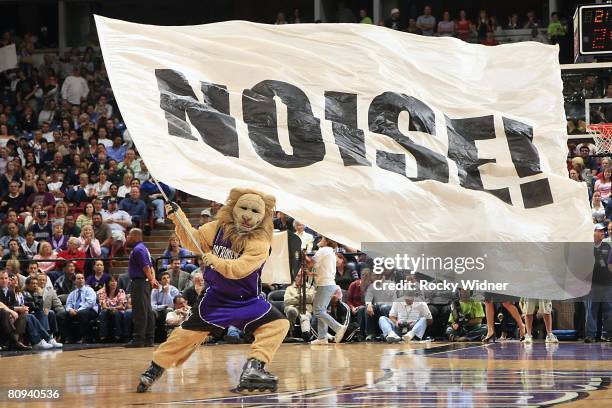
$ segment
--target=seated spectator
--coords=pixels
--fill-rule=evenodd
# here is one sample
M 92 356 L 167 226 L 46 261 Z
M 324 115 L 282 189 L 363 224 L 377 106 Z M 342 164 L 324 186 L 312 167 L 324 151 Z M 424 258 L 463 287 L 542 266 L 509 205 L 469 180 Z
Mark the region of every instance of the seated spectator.
M 96 260 L 93 269 L 93 273 L 86 280 L 86 284 L 92 288 L 96 292 L 102 289 L 111 278 L 111 275 L 105 272 L 105 268 L 103 260 Z
M 119 201 L 121 199 L 118 195 L 118 185 L 114 183 L 110 185 L 109 190 L 109 195 L 104 198 L 103 203 L 104 208 L 108 208 L 108 201 L 113 198 Z M 98 211 L 99 212 L 102 210 Z
M 160 280 L 160 287 L 152 290 L 151 295 L 151 303 L 156 319 L 156 338 L 163 341 L 165 338 L 165 332 L 164 330 L 166 315 L 172 308 L 174 304 L 174 298 L 180 294 L 179 290 L 170 284 L 170 274 L 167 272 L 162 272 Z
M 65 309 L 58 296 L 53 286 L 47 286 L 48 278 L 44 273 L 40 273 L 37 275 L 38 283 L 38 290 L 43 299 L 43 309 L 47 315 L 49 323 L 49 333 L 56 339 L 60 333 L 60 327 L 64 327 L 63 324 L 65 317 Z
M 105 171 L 100 171 L 98 178 L 98 182 L 93 184 L 94 193 L 95 197 L 99 198 L 103 198 L 109 195 L 109 191 L 111 183 L 108 180 L 108 173 Z
M 187 287 L 191 285 L 191 274 L 181 269 L 181 260 L 178 258 L 173 258 L 170 264 L 168 271 L 170 275 L 170 284 L 181 292 L 183 292 Z
M 94 214 L 96 213 L 100 213 L 105 209 L 104 200 L 101 198 L 95 198 L 92 202 L 94 209 Z
M 26 308 L 20 305 L 13 288 L 10 288 L 12 284 L 7 271 L 0 270 L 0 341 L 7 343 L 10 349 L 22 351 L 32 349 L 20 341 L 20 338 L 24 336 L 26 332 L 27 318 Z
M 26 201 L 26 209 L 31 212 L 32 205 L 36 202 L 41 204 L 42 208 L 45 212 L 52 210 L 55 204 L 55 198 L 52 194 L 47 191 L 47 185 L 44 179 L 40 179 L 36 181 L 36 191 L 29 195 Z
M 96 294 L 92 288 L 85 285 L 85 277 L 81 272 L 75 274 L 75 288 L 68 296 L 66 304 L 66 315 L 64 332 L 69 342 L 75 342 L 79 344 L 91 338 L 91 328 L 92 322 L 98 315 L 98 307 Z M 76 328 L 72 323 L 77 323 Z
M 27 258 L 30 259 L 36 254 L 38 253 L 39 241 L 35 240 L 34 233 L 31 229 L 30 231 L 26 232 L 25 238 L 25 242 L 22 244 L 22 248 Z
M 485 315 L 483 308 L 482 303 L 471 299 L 471 295 L 470 291 L 459 289 L 459 299 L 451 304 L 451 313 L 449 317 L 449 324 L 446 333 L 450 341 L 477 341 L 484 337 L 487 333 L 487 329 L 486 325 L 482 324 L 482 320 Z
M 602 202 L 601 198 L 601 194 L 599 191 L 595 191 L 592 196 L 591 211 L 592 215 L 593 223 L 603 223 L 606 219 L 606 211 L 607 209 Z
M 94 190 L 93 186 L 89 182 L 89 177 L 87 173 L 80 173 L 78 177 L 79 177 L 79 183 L 72 187 L 66 189 L 66 200 L 78 206 L 83 202 L 90 201 L 94 196 Z
M 465 10 L 461 9 L 459 13 L 459 18 L 456 24 L 456 33 L 458 38 L 464 41 L 468 41 L 469 38 L 473 30 L 473 27 L 471 22 L 467 17 Z
M 75 280 L 76 268 L 74 262 L 65 262 L 62 273 L 56 280 L 54 283 L 54 288 L 59 296 L 64 295 L 68 295 L 74 289 L 75 285 Z
M 128 213 L 131 217 L 131 221 L 133 225 L 138 226 L 143 229 L 147 219 L 147 207 L 144 201 L 140 197 L 140 187 L 131 187 L 129 196 L 120 201 L 119 209 Z
M 136 157 L 135 150 L 130 148 L 126 150 L 125 156 L 123 160 L 118 160 L 118 170 L 125 170 L 131 172 L 132 175 L 141 172 L 141 160 Z
M 82 230 L 84 225 L 90 225 L 93 223 L 94 205 L 91 203 L 87 203 L 84 208 L 84 212 L 78 216 L 77 220 L 76 221 L 76 225 Z
M 39 261 L 35 263 L 37 263 L 39 271 L 49 277 L 53 283 L 61 275 L 61 271 L 56 273 L 56 262 L 52 261 Z M 57 253 L 52 249 L 52 245 L 48 242 L 44 241 L 39 245 L 39 253 L 33 256 L 33 260 L 48 259 L 54 259 L 57 257 Z
M 50 239 L 51 246 L 54 251 L 61 251 L 67 249 L 67 244 L 69 237 L 64 234 L 63 223 L 56 221 L 53 225 L 53 234 Z
M 100 213 L 94 213 L 93 218 L 92 216 L 93 222 L 94 234 L 95 238 L 99 243 L 101 256 L 106 259 L 110 253 L 113 241 L 112 237 L 112 233 L 109 225 L 104 222 Z
M 211 210 L 207 208 L 201 211 L 200 216 L 198 228 L 206 224 L 211 221 L 211 216 L 212 218 L 211 211 Z
M 191 308 L 187 303 L 186 299 L 182 295 L 178 295 L 174 297 L 174 309 L 166 314 L 166 318 L 165 323 L 168 337 L 173 330 L 184 322 L 190 314 Z
M 25 274 L 25 273 L 29 259 L 25 254 L 22 247 L 17 240 L 11 239 L 8 245 L 8 252 L 2 258 L 0 264 L 0 268 L 9 268 L 8 262 L 12 260 L 17 261 L 17 270 L 12 272 L 18 273 Z
M 289 230 L 287 231 L 295 232 L 293 228 L 293 219 L 286 214 L 280 211 L 276 211 L 276 216 L 273 221 L 274 229 L 281 231 Z
M 130 335 L 131 310 L 127 310 L 127 297 L 125 291 L 119 288 L 116 277 L 109 276 L 109 278 L 105 283 L 97 292 L 101 310 L 99 315 L 100 325 L 99 329 L 100 339 L 103 342 L 111 338 L 117 341 L 122 341 Z
M 77 226 L 73 215 L 69 214 L 67 214 L 65 218 L 64 225 L 64 234 L 70 237 L 76 237 L 80 236 L 81 229 Z
M 47 185 L 48 190 L 55 198 L 56 203 L 63 199 L 65 197 L 64 190 L 63 192 L 65 186 L 63 180 L 64 174 L 61 170 L 57 169 L 51 173 L 51 181 Z
M 34 274 L 25 280 L 24 305 L 28 307 L 28 321 L 27 332 L 34 349 L 40 349 L 61 348 L 63 345 L 55 340 L 50 329 L 50 325 L 48 317 L 48 311 L 46 312 L 44 308 L 44 303 L 42 295 L 38 290 L 38 283 L 37 276 Z
M 46 210 L 41 210 L 35 218 L 35 222 L 30 226 L 28 230 L 34 232 L 34 238 L 38 241 L 44 240 L 49 241 L 53 233 L 51 224 L 48 220 L 48 214 Z
M 123 184 L 118 188 L 117 197 L 122 199 L 129 195 L 132 185 L 131 183 L 133 178 L 133 174 L 130 172 L 128 172 L 123 175 Z
M 53 216 L 50 220 L 52 224 L 58 222 L 63 226 L 65 218 L 68 213 L 68 207 L 65 202 L 66 201 L 61 200 L 56 203 Z
M 124 160 L 127 153 L 127 147 L 124 143 L 123 138 L 119 135 L 115 135 L 113 138 L 113 142 L 111 146 L 107 148 L 107 153 L 109 158 L 114 160 L 119 163 Z
M 142 194 L 147 196 L 144 199 L 146 203 L 154 208 L 154 213 L 155 223 L 159 225 L 164 224 L 165 220 L 164 200 L 157 184 L 153 182 L 152 178 L 149 178 L 141 184 L 140 189 Z M 165 185 L 164 183 L 160 183 L 160 185 L 167 197 L 171 200 L 174 198 L 175 190 L 169 186 Z
M 382 317 L 388 316 L 393 303 L 396 299 L 396 295 L 394 291 L 382 289 L 388 287 L 382 284 L 388 281 L 395 281 L 393 270 L 386 270 L 381 274 L 374 274 L 372 283 L 367 286 L 365 290 L 365 294 L 364 298 L 366 306 L 365 326 L 366 330 L 366 341 L 372 341 L 376 336 L 377 328 L 379 328 L 378 320 Z M 375 281 L 381 281 L 380 290 L 375 289 Z
M 192 274 L 192 285 L 187 288 L 183 293 L 185 299 L 190 307 L 197 307 L 199 297 L 206 286 L 202 273 L 198 271 Z
M 93 226 L 91 225 L 86 225 L 82 228 L 81 235 L 79 238 L 79 250 L 84 252 L 87 258 L 98 258 L 102 255 L 100 244 L 100 242 L 95 238 Z M 90 276 L 94 269 L 94 261 L 90 259 L 85 261 L 85 272 L 86 276 Z
M 19 213 L 22 213 L 26 211 L 26 199 L 24 195 L 19 191 L 19 186 L 20 186 L 18 181 L 11 181 L 8 185 L 8 190 L 6 194 L 2 197 L 0 205 L 0 212 L 7 213 L 8 209 L 12 209 Z
M 289 335 L 295 338 L 295 322 L 299 319 L 301 333 L 304 341 L 309 341 L 310 337 L 313 302 L 315 291 L 313 284 L 307 282 L 306 287 L 306 299 L 305 297 L 306 310 L 304 314 L 300 313 L 303 298 L 302 294 L 303 280 L 303 276 L 301 270 L 296 275 L 295 279 L 292 284 L 285 289 L 284 298 L 284 312 L 290 323 Z
M 10 209 L 7 213 L 7 215 L 0 230 L 0 237 L 7 235 L 9 235 L 8 230 L 8 224 L 15 223 L 18 229 L 18 235 L 24 237 L 26 230 L 23 225 L 19 221 L 19 217 L 15 210 Z
M 347 290 L 351 282 L 359 278 L 359 275 L 355 263 L 351 262 L 347 262 L 346 258 L 343 254 L 337 253 L 336 256 L 336 270 L 335 281 L 342 289 Z
M 118 209 L 118 202 L 114 199 L 110 199 L 108 202 L 108 210 L 102 213 L 103 221 L 109 225 L 111 229 L 113 241 L 113 247 L 111 251 L 111 255 L 114 255 L 119 249 L 123 248 L 126 241 L 126 232 L 128 228 L 132 226 L 131 218 L 129 214 L 122 210 Z
M 362 279 L 358 279 L 350 283 L 348 290 L 347 303 L 351 312 L 351 321 L 359 325 L 361 333 L 365 333 L 365 304 L 363 298 L 362 284 Z
M 427 326 L 433 323 L 433 319 L 426 302 L 416 302 L 410 297 L 406 297 L 404 302 L 394 302 L 389 313 L 389 317 L 383 316 L 379 319 L 379 325 L 385 339 L 388 343 L 394 343 L 402 340 L 411 341 L 415 338 L 419 340 L 423 339 Z
M 9 254 L 9 242 L 13 240 L 17 241 L 17 242 L 20 247 L 25 244 L 25 238 L 19 235 L 18 223 L 14 222 L 9 222 L 6 227 L 7 235 L 3 236 L 0 240 L 0 246 L 5 249 L 3 250 L 4 255 Z
M 73 237 L 68 239 L 67 250 L 59 251 L 57 255 L 58 262 L 56 264 L 56 269 L 62 269 L 65 260 L 73 260 L 77 272 L 84 273 L 85 262 L 84 258 L 87 256 L 83 251 L 79 249 L 80 243 L 79 238 Z
M 603 175 L 602 179 L 597 179 L 595 182 L 593 192 L 600 192 L 601 200 L 605 206 L 610 198 L 611 193 L 612 189 L 612 168 L 607 168 L 603 171 Z
M 495 39 L 494 34 L 494 33 L 489 31 L 489 32 L 486 33 L 485 38 L 481 43 L 482 44 L 488 46 L 494 46 L 499 45 L 499 42 Z
M 165 270 L 169 268 L 171 261 L 175 258 L 180 259 L 180 268 L 190 273 L 197 269 L 196 265 L 189 263 L 189 258 L 184 258 L 187 256 L 194 256 L 191 252 L 184 248 L 180 247 L 180 242 L 176 234 L 172 233 L 169 238 L 168 242 L 168 246 L 164 252 L 162 257 L 168 257 L 162 260 L 162 265 L 160 269 Z
M 19 185 L 20 184 L 22 175 L 21 174 L 16 167 L 16 161 L 11 161 L 7 163 L 4 173 L 0 175 L 0 191 L 3 196 L 8 192 L 10 192 L 9 188 L 11 183 L 15 182 Z

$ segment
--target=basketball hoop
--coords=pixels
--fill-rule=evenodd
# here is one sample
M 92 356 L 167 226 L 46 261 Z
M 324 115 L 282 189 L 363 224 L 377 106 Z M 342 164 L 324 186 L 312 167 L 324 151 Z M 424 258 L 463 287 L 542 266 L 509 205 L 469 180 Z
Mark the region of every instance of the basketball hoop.
M 598 154 L 608 154 L 612 153 L 612 123 L 601 123 L 599 124 L 588 125 L 587 128 L 588 133 L 591 134 L 595 142 L 596 150 Z

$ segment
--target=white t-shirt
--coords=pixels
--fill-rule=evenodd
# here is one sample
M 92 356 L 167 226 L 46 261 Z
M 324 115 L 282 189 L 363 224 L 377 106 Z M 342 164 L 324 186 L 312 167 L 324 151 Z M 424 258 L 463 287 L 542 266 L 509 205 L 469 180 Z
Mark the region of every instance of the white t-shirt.
M 101 214 L 103 218 L 103 221 L 107 222 L 109 220 L 118 221 L 122 221 L 131 222 L 131 216 L 126 212 L 122 210 L 118 210 L 114 212 L 102 211 Z M 119 224 L 115 222 L 108 224 L 112 231 L 118 231 L 125 232 L 126 228 Z
M 314 258 L 316 271 L 315 280 L 316 287 L 325 286 L 336 285 L 335 281 L 336 267 L 336 257 L 333 248 L 329 247 L 321 247 L 316 253 L 313 258 Z
M 413 302 L 412 305 L 408 305 L 404 302 L 394 302 L 390 311 L 389 315 L 397 318 L 398 323 L 403 322 L 407 322 L 416 321 L 420 318 L 423 317 L 427 319 L 432 319 L 431 313 L 426 303 L 424 302 Z

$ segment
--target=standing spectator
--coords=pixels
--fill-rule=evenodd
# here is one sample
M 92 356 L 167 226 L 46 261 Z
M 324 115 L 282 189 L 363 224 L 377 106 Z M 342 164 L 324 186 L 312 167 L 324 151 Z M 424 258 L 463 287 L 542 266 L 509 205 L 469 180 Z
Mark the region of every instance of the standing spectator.
M 81 77 L 79 68 L 75 67 L 72 74 L 65 79 L 61 89 L 61 94 L 63 99 L 68 101 L 71 105 L 78 105 L 87 98 L 89 92 L 89 88 L 85 79 Z
M 547 343 L 558 343 L 558 340 L 552 330 L 552 302 L 549 300 L 527 299 L 525 301 L 525 318 L 526 334 L 523 342 L 526 344 L 530 344 L 533 342 L 532 329 L 533 322 L 536 306 L 538 306 L 538 313 L 542 315 L 547 333 L 545 341 Z
M 305 256 L 306 262 L 309 267 L 315 266 L 315 279 L 316 289 L 313 301 L 313 311 L 318 323 L 317 334 L 317 339 L 310 343 L 316 345 L 323 344 L 327 344 L 327 339 L 328 325 L 336 333 L 335 342 L 340 343 L 343 337 L 347 327 L 340 324 L 327 313 L 327 308 L 333 295 L 336 291 L 336 285 L 334 280 L 336 269 L 336 258 L 334 250 L 337 248 L 337 243 L 323 236 L 318 244 L 319 249 L 313 257 Z
M 170 284 L 175 287 L 182 293 L 191 283 L 191 276 L 188 272 L 181 270 L 181 259 L 177 258 L 173 258 L 168 269 L 168 273 L 170 274 Z
M 506 29 L 512 30 L 521 28 L 520 27 L 519 18 L 518 13 L 514 13 L 509 17 L 508 18 L 508 23 L 506 27 Z
M 304 224 L 296 220 L 294 220 L 293 224 L 296 235 L 300 238 L 301 242 L 301 249 L 307 252 L 311 252 L 313 247 L 314 239 L 313 235 L 305 231 L 305 227 Z
M 479 44 L 485 41 L 488 32 L 491 32 L 491 29 L 489 25 L 489 18 L 486 10 L 480 10 L 478 20 L 476 25 L 477 37 Z
M 87 285 L 91 287 L 96 293 L 103 288 L 106 283 L 111 279 L 111 275 L 105 272 L 105 268 L 103 260 L 96 260 L 94 264 L 93 274 L 89 276 L 86 280 Z
M 361 20 L 360 19 L 360 24 L 368 24 L 372 25 L 373 23 L 372 19 L 368 16 L 368 13 L 366 9 L 360 9 L 359 13 Z
M 426 5 L 424 8 L 424 14 L 418 17 L 416 22 L 418 28 L 422 31 L 422 35 L 427 36 L 433 36 L 435 27 L 436 25 L 436 21 L 435 17 L 431 13 L 432 11 L 430 6 Z
M 75 288 L 68 296 L 66 303 L 66 315 L 64 332 L 69 340 L 70 336 L 75 343 L 82 344 L 84 341 L 91 340 L 91 331 L 92 321 L 98 316 L 98 307 L 96 294 L 92 288 L 85 285 L 85 278 L 83 273 L 78 272 L 75 276 Z M 78 321 L 78 329 L 75 333 L 72 323 Z
M 585 343 L 590 343 L 596 341 L 598 335 L 603 336 L 604 331 L 608 333 L 608 337 L 612 331 L 612 326 L 610 323 L 610 318 L 612 311 L 612 253 L 610 244 L 603 241 L 605 229 L 604 225 L 600 223 L 595 225 L 594 232 L 594 252 L 595 262 L 593 267 L 591 291 L 584 299 L 586 327 L 585 330 Z M 601 321 L 604 327 L 600 327 L 598 323 L 598 314 L 601 313 Z
M 292 284 L 285 289 L 284 298 L 284 312 L 290 323 L 290 336 L 295 337 L 294 329 L 295 322 L 299 319 L 300 327 L 302 335 L 306 342 L 310 339 L 311 322 L 315 289 L 313 285 L 307 282 L 306 287 L 306 296 L 305 301 L 306 309 L 305 313 L 300 313 L 301 307 L 303 300 L 303 277 L 301 269 L 297 274 Z
M 414 298 L 406 297 L 404 302 L 394 302 L 389 313 L 389 317 L 384 316 L 379 319 L 379 325 L 384 337 L 388 343 L 394 343 L 402 340 L 410 341 L 415 338 L 422 339 L 425 333 L 427 326 L 433 322 L 432 316 L 426 303 L 424 302 L 414 302 Z M 407 333 L 403 334 L 403 328 L 408 329 Z
M 156 279 L 152 268 L 153 264 L 150 254 L 148 250 L 142 241 L 143 237 L 141 229 L 133 228 L 129 233 L 127 241 L 128 245 L 132 247 L 129 259 L 128 272 L 132 282 L 131 300 L 133 313 L 133 340 L 125 345 L 128 347 L 139 347 L 152 346 L 155 332 L 155 316 L 151 304 L 151 288 L 159 289 L 159 285 Z
M 384 23 L 385 27 L 395 30 L 399 31 L 403 31 L 405 27 L 404 26 L 400 18 L 400 10 L 397 8 L 393 8 L 390 13 L 390 17 L 386 19 Z
M 456 30 L 456 26 L 455 21 L 451 20 L 449 11 L 444 11 L 442 20 L 438 24 L 437 31 L 440 36 L 446 36 L 451 37 L 455 35 Z
M 553 12 L 551 15 L 551 21 L 548 27 L 547 31 L 548 37 L 552 45 L 553 44 L 557 44 L 560 38 L 564 37 L 567 33 L 567 26 L 562 24 L 559 18 L 559 13 Z

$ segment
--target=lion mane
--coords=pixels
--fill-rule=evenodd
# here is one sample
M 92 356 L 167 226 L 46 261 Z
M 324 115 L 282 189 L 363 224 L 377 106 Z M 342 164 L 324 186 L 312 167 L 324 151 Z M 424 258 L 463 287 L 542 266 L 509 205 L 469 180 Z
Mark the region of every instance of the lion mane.
M 223 235 L 224 239 L 229 239 L 232 244 L 232 250 L 237 253 L 243 252 L 248 240 L 259 240 L 271 243 L 273 235 L 273 217 L 276 199 L 272 196 L 253 189 L 245 188 L 233 188 L 230 192 L 224 206 L 217 212 L 216 219 L 223 231 Z M 265 205 L 265 212 L 264 217 L 258 227 L 246 233 L 239 232 L 233 217 L 233 210 L 239 198 L 245 194 L 255 194 L 261 197 Z

